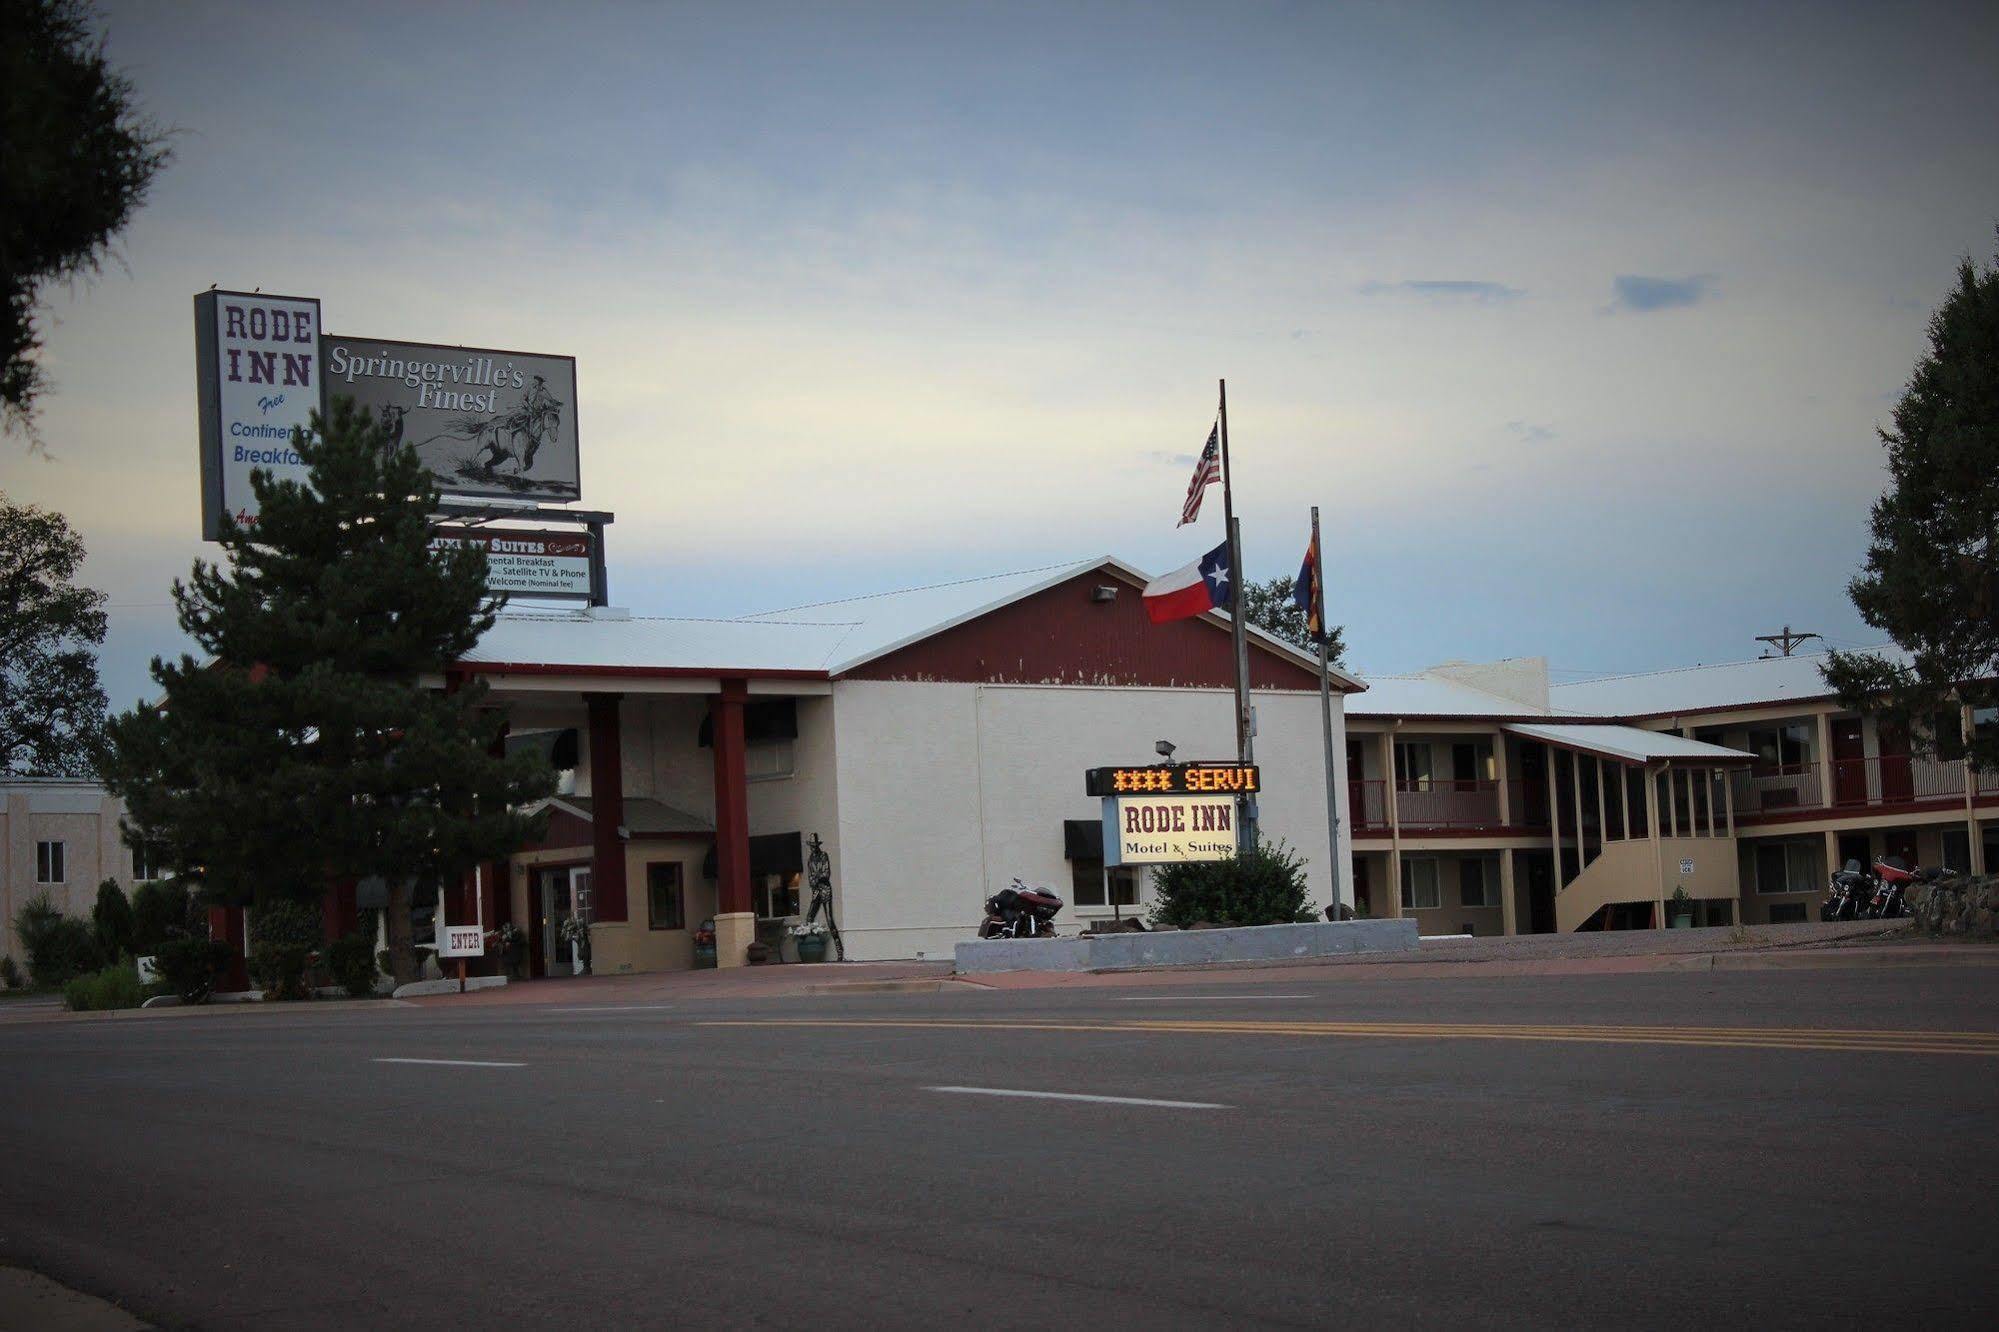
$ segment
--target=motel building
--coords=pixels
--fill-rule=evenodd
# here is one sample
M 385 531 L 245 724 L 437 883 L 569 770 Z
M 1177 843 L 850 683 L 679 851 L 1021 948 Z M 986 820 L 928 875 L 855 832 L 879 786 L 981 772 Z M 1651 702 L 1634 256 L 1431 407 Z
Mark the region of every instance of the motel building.
M 542 748 L 561 773 L 541 841 L 442 895 L 448 923 L 513 923 L 526 934 L 531 975 L 569 975 L 578 964 L 561 923 L 579 913 L 589 924 L 591 970 L 601 975 L 692 966 L 695 928 L 714 920 L 718 966 L 739 965 L 759 937 L 784 961 L 797 955 L 787 929 L 811 909 L 806 863 L 816 836 L 830 861 L 833 911 L 848 960 L 946 958 L 977 930 L 985 899 L 1018 878 L 1063 896 L 1062 933 L 1145 910 L 1152 897 L 1146 869 L 1104 865 L 1102 801 L 1086 793 L 1086 771 L 1100 766 L 1157 764 L 1156 741 L 1172 742 L 1178 760 L 1235 760 L 1232 639 L 1225 613 L 1153 625 L 1139 598 L 1147 576 L 1112 558 L 723 620 L 650 618 L 607 607 L 507 612 L 452 674 L 482 679 L 507 720 L 509 745 Z M 1317 657 L 1254 629 L 1249 637 L 1262 832 L 1301 853 L 1318 904 L 1332 900 L 1332 867 L 1351 852 L 1329 842 Z M 1342 702 L 1361 682 L 1332 675 L 1335 739 L 1343 737 Z M 342 888 L 328 919 L 352 918 L 353 890 Z
M 1353 822 L 1353 885 L 1368 914 L 1414 916 L 1422 934 L 1506 934 L 1659 926 L 1677 887 L 1686 890 L 1694 924 L 1815 921 L 1830 871 L 1853 859 L 1866 865 L 1886 855 L 1980 874 L 1999 863 L 1999 775 L 1925 756 L 1923 740 L 1841 708 L 1821 679 L 1822 655 L 1799 655 L 1550 685 L 1544 660 L 1442 665 L 1409 677 L 1374 677 L 1348 708 L 1346 781 Z M 1937 729 L 1999 726 L 1994 710 L 1959 707 L 1933 721 Z

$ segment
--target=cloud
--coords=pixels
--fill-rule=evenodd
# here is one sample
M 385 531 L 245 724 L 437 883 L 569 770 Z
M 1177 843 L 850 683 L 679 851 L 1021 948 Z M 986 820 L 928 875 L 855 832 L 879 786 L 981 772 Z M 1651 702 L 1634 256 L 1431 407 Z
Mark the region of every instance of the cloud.
M 1551 426 L 1519 420 L 1506 422 L 1506 429 L 1518 439 L 1526 443 L 1542 443 L 1551 441 L 1557 438 L 1557 433 Z
M 1389 283 L 1373 281 L 1361 285 L 1360 292 L 1366 295 L 1405 293 L 1433 300 L 1466 301 L 1481 304 L 1497 304 L 1511 301 L 1525 294 L 1523 290 L 1493 281 L 1453 279 L 1449 280 L 1405 280 Z
M 1161 450 L 1151 450 L 1142 455 L 1145 461 L 1158 465 L 1169 464 L 1191 468 L 1198 462 L 1197 456 L 1191 453 L 1173 453 Z
M 1614 278 L 1615 299 L 1609 309 L 1645 313 L 1695 305 L 1713 293 L 1714 279 L 1709 275 L 1696 275 L 1683 278 L 1674 278 L 1621 274 Z

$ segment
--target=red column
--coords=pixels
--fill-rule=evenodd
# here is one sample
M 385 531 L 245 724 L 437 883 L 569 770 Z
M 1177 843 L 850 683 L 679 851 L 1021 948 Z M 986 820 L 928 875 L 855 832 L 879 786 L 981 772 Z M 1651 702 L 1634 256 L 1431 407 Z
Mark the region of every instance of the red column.
M 622 784 L 619 694 L 586 694 L 590 737 L 591 798 L 593 813 L 593 861 L 592 886 L 596 919 L 603 921 L 626 921 L 627 903 L 624 848 L 618 832 L 622 817 Z
M 229 960 L 224 975 L 217 983 L 217 989 L 226 992 L 240 992 L 250 988 L 244 954 L 245 943 L 244 912 L 241 908 L 213 906 L 208 911 L 211 939 L 226 943 L 229 948 Z
M 747 789 L 744 747 L 744 706 L 747 700 L 746 682 L 724 680 L 721 694 L 711 698 L 716 812 L 717 914 L 746 913 L 752 909 L 749 886 Z

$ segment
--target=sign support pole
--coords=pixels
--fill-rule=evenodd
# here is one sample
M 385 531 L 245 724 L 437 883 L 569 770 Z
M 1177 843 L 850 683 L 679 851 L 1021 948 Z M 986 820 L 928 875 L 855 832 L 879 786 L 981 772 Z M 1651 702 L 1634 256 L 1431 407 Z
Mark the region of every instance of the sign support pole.
M 1335 758 L 1334 730 L 1332 722 L 1329 653 L 1329 634 L 1326 630 L 1324 603 L 1325 568 L 1320 536 L 1319 508 L 1315 504 L 1311 510 L 1312 545 L 1315 585 L 1313 590 L 1320 630 L 1319 641 L 1320 684 L 1326 796 L 1332 883 L 1332 919 L 1339 920 L 1342 914 L 1342 882 Z
M 1234 658 L 1237 761 L 1246 766 L 1253 764 L 1253 724 L 1250 698 L 1244 608 L 1246 599 L 1239 526 L 1233 512 L 1232 483 L 1226 403 L 1226 379 L 1218 381 L 1218 433 L 1224 485 L 1224 499 L 1230 566 L 1230 619 Z M 1256 844 L 1254 795 L 1240 802 L 1241 847 L 1248 848 Z

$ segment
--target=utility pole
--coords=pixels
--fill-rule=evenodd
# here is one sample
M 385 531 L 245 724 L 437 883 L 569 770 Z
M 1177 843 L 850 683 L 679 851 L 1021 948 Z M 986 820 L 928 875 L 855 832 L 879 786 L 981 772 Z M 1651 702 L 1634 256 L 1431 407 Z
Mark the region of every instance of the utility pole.
M 1779 649 L 1775 655 L 1787 658 L 1792 656 L 1796 648 L 1808 640 L 1822 638 L 1817 633 L 1794 633 L 1786 623 L 1780 633 L 1756 636 L 1757 641 L 1768 643 Z M 1763 657 L 1768 658 L 1773 654 L 1765 652 Z

